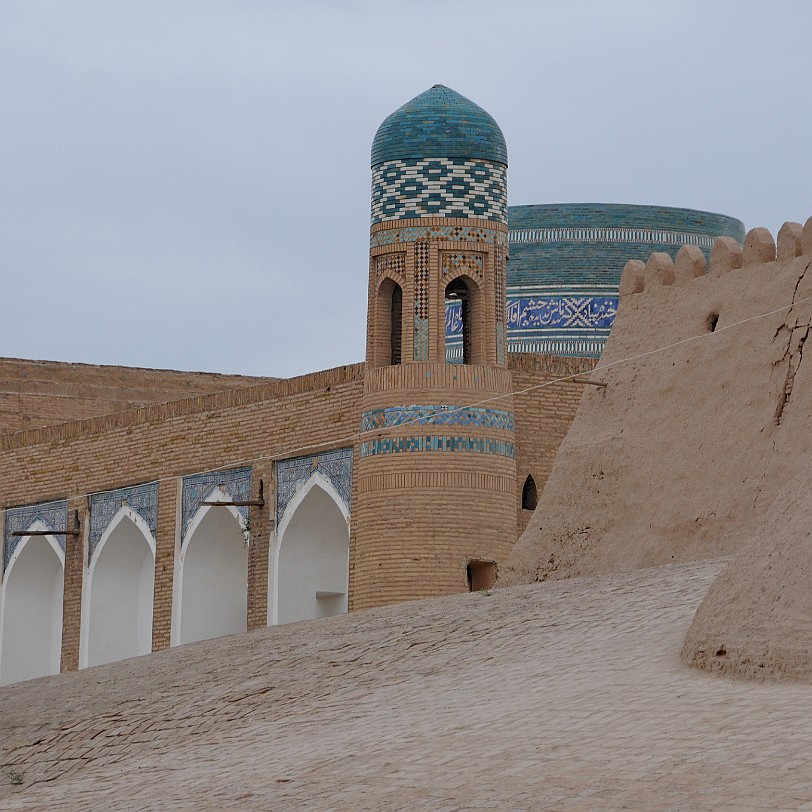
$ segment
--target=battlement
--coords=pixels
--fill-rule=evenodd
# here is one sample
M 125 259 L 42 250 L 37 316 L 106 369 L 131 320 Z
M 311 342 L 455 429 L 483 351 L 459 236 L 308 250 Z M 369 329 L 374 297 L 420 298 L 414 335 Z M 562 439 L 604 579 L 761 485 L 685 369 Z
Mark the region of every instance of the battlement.
M 812 217 L 804 224 L 785 222 L 775 239 L 765 227 L 748 230 L 742 243 L 725 236 L 715 239 L 707 260 L 697 245 L 683 245 L 674 258 L 657 251 L 645 261 L 628 261 L 622 275 L 618 313 L 603 355 L 589 378 L 604 385 L 584 390 L 576 418 L 560 448 L 534 517 L 499 575 L 503 584 L 598 573 L 736 554 L 760 525 L 777 496 L 812 453 L 812 370 L 804 350 L 812 325 Z
M 621 278 L 619 292 L 621 298 L 639 294 L 659 288 L 685 284 L 704 276 L 719 277 L 741 268 L 794 259 L 803 255 L 812 255 L 812 216 L 803 225 L 795 222 L 785 222 L 779 231 L 777 241 L 767 228 L 757 227 L 747 232 L 743 246 L 730 237 L 720 237 L 715 240 L 711 249 L 709 262 L 698 246 L 686 244 L 680 248 L 674 261 L 664 252 L 653 252 L 645 263 L 640 260 L 630 260 L 624 267 Z

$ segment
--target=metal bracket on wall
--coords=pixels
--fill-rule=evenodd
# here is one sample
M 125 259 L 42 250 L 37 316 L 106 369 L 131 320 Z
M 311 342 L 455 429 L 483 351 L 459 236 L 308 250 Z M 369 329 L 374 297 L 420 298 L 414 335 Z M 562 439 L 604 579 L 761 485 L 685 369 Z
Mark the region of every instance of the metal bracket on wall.
M 209 506 L 232 506 L 236 507 L 247 506 L 262 507 L 265 505 L 264 494 L 264 484 L 263 480 L 260 480 L 259 489 L 259 500 L 244 500 L 222 501 L 204 501 L 199 504 Z
M 76 529 L 70 530 L 41 530 L 15 531 L 9 534 L 13 537 L 48 536 L 77 536 L 81 535 L 81 527 L 78 515 L 78 511 L 74 511 L 74 519 L 73 524 Z

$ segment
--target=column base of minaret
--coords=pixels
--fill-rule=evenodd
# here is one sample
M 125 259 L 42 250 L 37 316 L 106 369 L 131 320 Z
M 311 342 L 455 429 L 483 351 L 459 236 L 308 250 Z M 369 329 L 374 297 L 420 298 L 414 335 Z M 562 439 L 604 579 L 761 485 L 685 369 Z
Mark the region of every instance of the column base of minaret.
M 510 373 L 505 369 L 476 365 L 416 363 L 367 370 L 363 403 L 362 436 L 359 443 L 353 525 L 352 609 L 361 609 L 406 600 L 462 592 L 472 587 L 471 564 L 504 562 L 516 538 L 516 500 L 515 427 Z

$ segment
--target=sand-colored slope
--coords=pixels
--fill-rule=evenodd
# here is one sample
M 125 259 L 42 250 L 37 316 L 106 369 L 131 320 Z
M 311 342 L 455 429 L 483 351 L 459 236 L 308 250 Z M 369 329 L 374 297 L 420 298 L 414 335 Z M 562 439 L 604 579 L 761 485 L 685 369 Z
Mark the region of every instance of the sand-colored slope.
M 386 812 L 424 810 L 636 810 L 801 809 L 812 800 L 812 717 L 798 711 L 812 702 L 812 687 L 792 685 L 753 686 L 701 678 L 679 665 L 679 646 L 697 604 L 720 569 L 719 561 L 697 563 L 415 602 L 187 645 L 150 656 L 0 688 L 0 809 L 93 812 L 192 810 Z
M 749 232 L 743 251 L 724 237 L 714 246 L 708 275 L 699 249 L 682 249 L 675 269 L 666 255 L 654 254 L 646 266 L 629 262 L 622 281 L 620 309 L 606 351 L 591 379 L 606 382 L 606 388 L 586 387 L 576 419 L 561 447 L 538 508 L 500 577 L 501 585 L 622 570 L 737 553 L 752 536 L 793 475 L 812 458 L 812 360 L 812 344 L 803 352 L 812 312 L 812 218 L 802 232 L 798 224 L 787 224 L 780 233 L 777 260 L 774 240 L 763 228 Z

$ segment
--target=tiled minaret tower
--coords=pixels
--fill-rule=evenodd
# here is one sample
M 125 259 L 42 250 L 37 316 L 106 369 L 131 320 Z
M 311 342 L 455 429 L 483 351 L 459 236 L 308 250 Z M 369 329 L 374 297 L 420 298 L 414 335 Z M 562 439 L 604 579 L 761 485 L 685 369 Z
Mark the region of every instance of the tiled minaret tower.
M 372 146 L 372 210 L 366 376 L 353 517 L 352 607 L 356 609 L 414 598 L 448 594 L 482 586 L 509 551 L 516 537 L 514 421 L 509 372 L 505 367 L 505 280 L 507 252 L 506 147 L 501 130 L 489 114 L 448 87 L 436 85 L 388 116 L 379 128 Z M 446 302 L 460 301 L 464 350 L 462 364 L 446 362 Z

